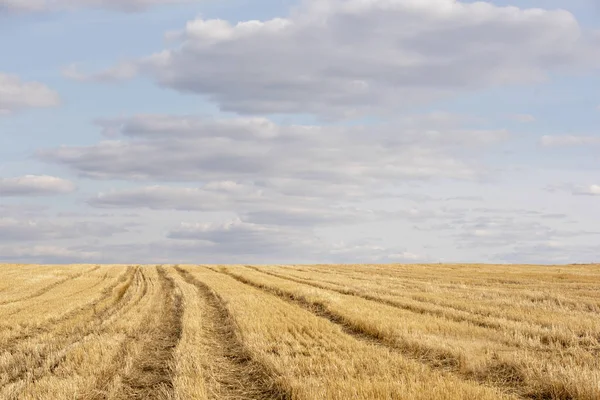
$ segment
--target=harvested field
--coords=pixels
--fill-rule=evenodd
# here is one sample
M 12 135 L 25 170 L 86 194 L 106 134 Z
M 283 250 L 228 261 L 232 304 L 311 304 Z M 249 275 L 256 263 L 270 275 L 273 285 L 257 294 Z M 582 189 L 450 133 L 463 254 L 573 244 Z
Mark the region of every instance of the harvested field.
M 600 399 L 600 265 L 539 266 L 426 265 L 221 266 L 217 265 L 111 266 L 80 265 L 66 266 L 2 265 L 0 288 L 0 399 L 199 399 L 222 400 L 471 399 Z

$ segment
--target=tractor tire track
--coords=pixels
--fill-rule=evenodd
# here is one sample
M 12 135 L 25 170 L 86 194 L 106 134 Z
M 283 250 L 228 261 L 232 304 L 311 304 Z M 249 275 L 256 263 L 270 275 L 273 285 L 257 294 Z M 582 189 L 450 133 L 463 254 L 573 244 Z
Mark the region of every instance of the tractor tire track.
M 132 267 L 128 267 L 122 275 L 118 277 L 115 282 L 103 290 L 101 296 L 91 303 L 84 304 L 80 307 L 64 314 L 59 317 L 50 319 L 44 322 L 44 325 L 40 326 L 30 327 L 28 332 L 17 334 L 9 338 L 11 344 L 0 343 L 0 351 L 11 351 L 23 341 L 34 338 L 53 331 L 57 329 L 59 325 L 66 323 L 71 320 L 88 311 L 94 310 L 95 315 L 98 311 L 96 309 L 98 304 L 103 302 L 109 298 L 114 290 L 120 285 L 124 284 L 125 289 L 130 286 L 137 272 L 136 268 Z M 119 296 L 114 304 L 118 304 Z
M 268 371 L 266 367 L 252 358 L 239 336 L 235 321 L 229 312 L 223 300 L 206 284 L 196 278 L 187 271 L 179 267 L 175 267 L 176 270 L 187 283 L 194 285 L 206 305 L 205 315 L 207 319 L 206 326 L 207 334 L 213 341 L 207 351 L 211 360 L 212 379 L 207 379 L 206 385 L 209 389 L 211 400 L 291 400 L 291 395 L 285 388 L 278 386 L 274 375 Z
M 491 317 L 446 306 L 439 305 L 434 303 L 411 299 L 416 302 L 444 309 L 433 309 L 415 304 L 409 304 L 387 299 L 361 292 L 352 288 L 338 288 L 320 284 L 312 280 L 305 279 L 272 272 L 246 265 L 245 267 L 260 273 L 278 278 L 345 295 L 353 296 L 377 303 L 418 314 L 435 317 L 458 323 L 466 323 L 486 329 L 497 330 L 514 330 L 528 339 L 539 339 L 539 345 L 536 349 L 554 348 L 557 344 L 566 349 L 570 346 L 581 346 L 581 343 L 572 343 L 549 332 L 540 332 L 534 328 L 542 328 L 539 324 L 528 322 L 529 327 L 521 320 L 517 321 L 507 318 L 502 318 L 498 322 L 496 317 Z M 498 342 L 507 345 L 515 345 L 514 341 L 506 339 Z M 508 325 L 518 323 L 525 325 L 517 329 Z M 324 281 L 332 285 L 339 286 L 337 282 Z M 451 313 L 459 313 L 464 315 L 457 315 Z
M 7 363 L 0 372 L 0 388 L 13 384 L 21 380 L 27 380 L 30 384 L 48 374 L 52 374 L 64 360 L 69 352 L 82 343 L 89 337 L 100 332 L 108 319 L 115 315 L 126 305 L 125 297 L 134 282 L 141 275 L 139 269 L 130 268 L 115 284 L 105 290 L 101 298 L 95 302 L 73 312 L 68 318 L 62 319 L 51 329 L 40 329 L 33 333 L 20 338 L 22 340 L 12 343 L 11 347 L 5 350 L 5 354 L 23 356 L 28 362 L 15 358 L 12 363 Z M 57 329 L 59 324 L 63 324 L 85 312 L 89 312 L 93 310 L 94 314 L 91 320 L 85 321 L 76 326 L 70 327 L 66 333 L 58 334 L 53 344 L 46 340 L 44 342 L 45 347 L 41 349 L 34 345 L 31 349 L 17 349 L 25 339 L 33 339 L 44 334 L 48 334 Z M 123 284 L 118 290 L 114 301 L 101 311 L 95 309 L 96 305 L 108 299 L 119 286 L 119 284 Z
M 141 351 L 133 361 L 131 365 L 133 366 L 122 379 L 123 385 L 120 392 L 116 398 L 132 400 L 139 399 L 172 399 L 174 390 L 173 378 L 174 372 L 174 352 L 181 337 L 182 332 L 183 306 L 182 297 L 173 279 L 167 273 L 164 268 L 158 267 L 158 273 L 160 284 L 161 301 L 163 306 L 157 327 L 140 327 L 144 329 L 150 329 Z
M 306 310 L 319 317 L 339 326 L 344 333 L 358 340 L 396 351 L 405 357 L 427 365 L 433 369 L 446 373 L 450 373 L 460 378 L 497 388 L 499 391 L 516 396 L 523 399 L 540 399 L 573 400 L 567 397 L 549 397 L 546 391 L 532 392 L 525 386 L 525 378 L 515 366 L 502 364 L 494 365 L 476 376 L 461 369 L 461 361 L 452 353 L 420 346 L 419 343 L 399 341 L 391 342 L 383 335 L 367 330 L 329 309 L 326 304 L 310 300 L 301 295 L 297 295 L 266 284 L 262 284 L 232 273 L 222 267 L 218 269 L 210 269 L 228 276 L 242 283 L 278 297 L 288 302 Z

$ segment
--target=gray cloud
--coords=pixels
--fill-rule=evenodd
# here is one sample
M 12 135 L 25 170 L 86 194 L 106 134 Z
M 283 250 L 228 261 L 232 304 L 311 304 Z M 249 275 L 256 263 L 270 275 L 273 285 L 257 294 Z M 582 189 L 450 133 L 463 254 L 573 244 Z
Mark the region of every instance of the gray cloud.
M 243 222 L 239 218 L 222 224 L 200 224 L 183 223 L 177 228 L 170 231 L 167 236 L 170 239 L 202 241 L 216 253 L 231 253 L 240 255 L 247 254 L 260 254 L 287 251 L 295 247 L 309 247 L 302 244 L 307 242 L 306 236 L 292 230 L 259 225 Z M 310 245 L 315 244 L 311 241 Z
M 74 247 L 66 247 L 51 245 L 34 245 L 32 246 L 0 246 L 0 262 L 9 262 L 14 261 L 30 263 L 44 263 L 48 264 L 57 263 L 93 263 L 102 261 L 102 255 L 98 252 L 82 250 Z
M 156 210 L 213 211 L 227 210 L 233 207 L 248 204 L 255 204 L 261 201 L 266 201 L 259 189 L 229 181 L 230 182 L 212 182 L 201 188 L 191 188 L 160 186 L 154 186 L 121 190 L 102 193 L 88 200 L 88 204 L 100 208 L 147 208 Z
M 353 116 L 359 114 L 387 112 L 463 91 L 516 83 L 543 81 L 549 71 L 600 65 L 600 51 L 595 36 L 586 34 L 568 11 L 525 10 L 514 7 L 498 7 L 488 3 L 463 3 L 452 0 L 416 3 L 396 0 L 350 1 L 328 0 L 306 0 L 287 17 L 263 21 L 248 21 L 232 24 L 226 21 L 197 19 L 189 22 L 181 32 L 168 35 L 181 41 L 175 48 L 95 74 L 73 73 L 81 80 L 121 79 L 123 69 L 139 71 L 155 78 L 159 84 L 184 92 L 202 94 L 221 106 L 222 110 L 248 114 L 307 113 L 328 117 Z
M 29 242 L 78 238 L 79 239 L 92 237 L 105 238 L 119 233 L 123 233 L 129 231 L 121 224 L 113 224 L 95 221 L 89 222 L 82 221 L 78 222 L 66 222 L 54 220 L 42 219 L 28 219 L 6 218 L 0 217 L 0 241 L 5 242 Z
M 54 195 L 70 193 L 75 190 L 75 184 L 65 179 L 49 176 L 26 175 L 25 176 L 10 178 L 0 178 L 0 197 L 27 196 L 37 196 Z
M 340 201 L 334 202 L 331 195 L 325 192 L 320 198 L 306 197 L 299 193 L 285 194 L 280 191 L 255 185 L 244 185 L 230 182 L 210 182 L 200 188 L 191 188 L 168 186 L 154 186 L 112 191 L 99 194 L 87 201 L 89 205 L 99 208 L 130 209 L 145 208 L 157 210 L 201 211 L 210 212 L 215 211 L 230 212 L 239 215 L 244 222 L 263 225 L 296 226 L 311 227 L 321 225 L 355 224 L 361 222 L 403 218 L 414 220 L 429 216 L 412 209 L 390 212 L 339 205 Z M 341 202 L 350 200 L 354 197 L 346 197 Z
M 69 166 L 82 176 L 98 179 L 152 180 L 165 181 L 233 181 L 243 184 L 260 180 L 264 186 L 273 185 L 275 181 L 299 185 L 309 193 L 318 191 L 326 184 L 361 186 L 385 183 L 390 180 L 404 180 L 437 178 L 476 179 L 485 172 L 476 162 L 481 150 L 470 152 L 466 158 L 465 151 L 505 140 L 508 136 L 507 131 L 443 127 L 435 120 L 429 128 L 423 121 L 418 124 L 386 124 L 344 127 L 277 125 L 263 118 L 244 119 L 240 118 L 217 121 L 175 116 L 139 116 L 131 118 L 99 121 L 104 133 L 116 139 L 89 146 L 67 146 L 38 152 L 40 159 Z
M 523 246 L 534 246 L 560 242 L 574 238 L 592 238 L 600 235 L 600 231 L 593 231 L 581 229 L 574 229 L 570 226 L 571 221 L 563 214 L 547 213 L 531 210 L 499 209 L 488 208 L 468 209 L 458 209 L 446 209 L 445 213 L 438 215 L 435 223 L 421 228 L 429 231 L 449 235 L 458 248 L 471 249 L 501 248 L 510 249 L 516 249 Z
M 305 206 L 298 207 L 274 204 L 273 207 L 262 207 L 262 209 L 241 213 L 241 218 L 244 222 L 266 225 L 277 225 L 300 226 L 312 227 L 322 225 L 330 226 L 354 224 L 369 221 L 382 219 L 391 214 L 379 211 L 346 207 L 329 207 L 324 204 L 321 208 L 315 207 L 310 208 Z
M 518 245 L 511 251 L 495 254 L 494 258 L 502 262 L 511 263 L 550 264 L 594 263 L 598 262 L 598 250 L 596 245 L 574 244 L 566 243 L 559 241 L 548 241 L 541 243 Z
M 43 216 L 46 216 L 50 208 L 45 205 L 38 205 L 30 204 L 21 203 L 17 204 L 0 204 L 0 218 L 35 218 Z
M 0 72 L 0 116 L 4 114 L 9 114 L 23 109 L 53 107 L 60 104 L 60 99 L 57 93 L 43 84 L 38 82 L 27 82 L 23 81 L 17 76 Z
M 179 226 L 170 230 L 168 234 L 170 239 L 145 242 L 121 242 L 117 244 L 95 243 L 64 248 L 57 246 L 50 251 L 48 246 L 42 248 L 38 246 L 29 255 L 24 247 L 14 247 L 3 256 L 5 260 L 20 253 L 22 259 L 39 259 L 36 255 L 46 249 L 52 262 L 67 262 L 81 260 L 100 263 L 155 263 L 240 264 L 273 262 L 284 263 L 362 262 L 395 262 L 428 259 L 401 248 L 387 248 L 377 244 L 378 239 L 328 243 L 310 231 L 278 227 L 268 227 L 243 222 L 239 218 L 223 223 L 183 223 Z M 61 250 L 65 254 L 60 256 Z

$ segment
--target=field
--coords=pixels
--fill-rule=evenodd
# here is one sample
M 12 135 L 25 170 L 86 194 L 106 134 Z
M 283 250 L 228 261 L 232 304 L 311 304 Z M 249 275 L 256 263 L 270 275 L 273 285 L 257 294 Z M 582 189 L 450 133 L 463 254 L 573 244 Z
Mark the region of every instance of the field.
M 216 266 L 81 266 L 3 265 L 0 272 L 0 399 L 296 399 L 300 400 L 397 399 L 571 399 L 600 400 L 600 265 L 538 266 L 428 265 Z

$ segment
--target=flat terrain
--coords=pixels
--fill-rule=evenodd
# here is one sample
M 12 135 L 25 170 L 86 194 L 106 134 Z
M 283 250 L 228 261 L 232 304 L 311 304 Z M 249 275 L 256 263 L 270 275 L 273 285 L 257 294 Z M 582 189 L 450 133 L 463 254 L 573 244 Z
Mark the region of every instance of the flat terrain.
M 300 399 L 304 400 L 351 399 L 573 399 L 600 400 L 600 265 L 538 266 L 431 265 L 263 266 L 61 266 L 5 265 L 0 266 L 0 399 Z

